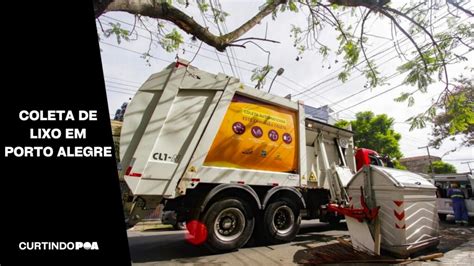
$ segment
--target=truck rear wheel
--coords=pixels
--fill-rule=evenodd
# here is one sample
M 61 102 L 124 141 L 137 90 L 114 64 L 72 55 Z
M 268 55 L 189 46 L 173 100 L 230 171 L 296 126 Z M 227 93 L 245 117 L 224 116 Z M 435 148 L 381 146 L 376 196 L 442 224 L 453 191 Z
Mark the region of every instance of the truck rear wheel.
M 341 216 L 339 216 L 334 214 L 330 214 L 329 216 L 328 214 L 327 220 L 330 226 L 334 226 L 332 227 L 339 225 L 341 220 Z
M 254 229 L 255 221 L 254 215 L 250 206 L 244 201 L 233 198 L 229 198 L 213 203 L 204 215 L 203 221 L 208 231 L 208 235 L 206 245 L 212 250 L 218 252 L 232 251 L 245 245 L 250 238 Z
M 276 244 L 284 242 L 289 242 L 293 240 L 296 236 L 299 230 L 301 221 L 299 207 L 295 204 L 291 203 L 291 201 L 287 199 L 282 199 L 269 204 L 264 213 L 263 218 L 263 226 L 262 231 L 263 237 L 265 241 L 272 244 Z

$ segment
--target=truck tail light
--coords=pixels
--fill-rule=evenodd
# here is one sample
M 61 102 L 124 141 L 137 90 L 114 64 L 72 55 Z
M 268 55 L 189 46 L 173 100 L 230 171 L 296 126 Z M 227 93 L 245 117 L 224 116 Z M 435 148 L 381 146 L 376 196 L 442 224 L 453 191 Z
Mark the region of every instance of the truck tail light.
M 131 171 L 132 167 L 133 166 L 129 166 L 126 171 L 125 174 L 125 175 L 129 175 Z

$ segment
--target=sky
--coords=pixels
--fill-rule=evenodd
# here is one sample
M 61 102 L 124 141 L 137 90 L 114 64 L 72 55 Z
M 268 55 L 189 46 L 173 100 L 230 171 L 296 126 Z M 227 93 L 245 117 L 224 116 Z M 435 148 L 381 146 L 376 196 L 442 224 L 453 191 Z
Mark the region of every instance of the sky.
M 331 55 L 326 60 L 316 51 L 306 51 L 297 61 L 298 53 L 293 44 L 290 31 L 293 24 L 304 27 L 307 15 L 303 10 L 298 13 L 286 12 L 278 15 L 277 20 L 273 21 L 270 16 L 243 36 L 273 39 L 280 43 L 256 42 L 258 46 L 250 43 L 244 48 L 235 47 L 222 54 L 204 43 L 200 47 L 200 41 L 192 41 L 191 36 L 183 33 L 185 43 L 180 48 L 178 52 L 168 53 L 156 43 L 156 37 L 151 37 L 146 29 L 136 26 L 137 40 L 117 42 L 114 36 L 107 38 L 101 34 L 101 26 L 105 29 L 110 28 L 109 23 L 120 23 L 123 28 L 131 30 L 135 20 L 132 15 L 120 12 L 107 13 L 100 17 L 100 22 L 97 26 L 100 37 L 101 56 L 111 117 L 120 106 L 131 98 L 143 82 L 152 74 L 160 71 L 179 57 L 192 62 L 192 65 L 210 73 L 223 73 L 240 78 L 241 82 L 253 87 L 255 83 L 250 80 L 254 68 L 266 65 L 268 60 L 270 65 L 274 66 L 274 71 L 269 73 L 268 80 L 263 89 L 268 90 L 271 79 L 275 76 L 275 71 L 280 68 L 284 69 L 284 74 L 276 78 L 271 90 L 273 94 L 284 96 L 292 93 L 294 100 L 302 100 L 308 105 L 316 107 L 328 105 L 337 112 L 338 118 L 349 120 L 354 119 L 357 112 L 370 110 L 376 114 L 386 114 L 395 119 L 394 129 L 403 136 L 400 142 L 401 150 L 405 157 L 427 155 L 426 148 L 419 148 L 427 145 L 431 130 L 430 125 L 426 128 L 409 131 L 410 125 L 404 121 L 410 117 L 426 110 L 444 87 L 440 82 L 430 85 L 427 94 L 415 93 L 415 106 L 408 108 L 406 103 L 399 103 L 392 100 L 404 92 L 414 91 L 414 87 L 404 86 L 397 86 L 403 81 L 404 75 L 397 75 L 396 67 L 403 62 L 395 50 L 393 44 L 393 39 L 388 19 L 373 15 L 367 20 L 365 30 L 370 40 L 365 47 L 368 56 L 378 64 L 380 72 L 391 79 L 387 80 L 388 84 L 369 90 L 364 90 L 366 78 L 356 70 L 352 71 L 349 80 L 345 83 L 338 81 L 336 77 L 341 70 L 341 59 Z M 263 1 L 245 1 L 229 0 L 221 2 L 223 10 L 231 14 L 224 24 L 219 25 L 221 31 L 226 32 L 233 30 L 256 13 Z M 459 146 L 459 141 L 446 140 L 440 149 L 430 148 L 430 154 L 456 166 L 458 172 L 469 172 L 468 165 L 460 163 L 474 160 L 474 148 L 462 147 L 454 152 L 449 152 Z M 453 64 L 448 67 L 451 78 L 467 71 L 463 69 L 474 61 L 474 52 L 463 48 L 456 51 L 469 59 L 466 63 Z M 206 24 L 212 32 L 218 33 L 217 27 L 209 21 L 204 22 L 202 15 L 198 13 L 195 2 L 190 1 L 190 7 L 184 10 L 202 25 Z M 331 48 L 337 49 L 336 33 L 332 30 L 323 30 L 319 39 Z M 399 33 L 394 37 L 400 40 L 400 48 L 409 58 L 414 48 L 406 38 Z M 433 26 L 440 29 L 447 26 L 442 19 L 448 12 L 440 9 Z M 339 14 L 345 14 L 344 24 L 354 24 L 346 10 L 340 10 Z M 143 18 L 148 29 L 156 28 L 156 21 Z M 140 56 L 150 48 L 152 57 L 148 63 Z M 464 6 L 473 11 L 474 4 L 467 2 Z M 423 37 L 414 35 L 415 40 L 425 43 Z M 465 18 L 462 22 L 467 22 L 470 18 Z M 470 167 L 474 168 L 474 161 Z M 467 75 L 472 77 L 472 72 Z

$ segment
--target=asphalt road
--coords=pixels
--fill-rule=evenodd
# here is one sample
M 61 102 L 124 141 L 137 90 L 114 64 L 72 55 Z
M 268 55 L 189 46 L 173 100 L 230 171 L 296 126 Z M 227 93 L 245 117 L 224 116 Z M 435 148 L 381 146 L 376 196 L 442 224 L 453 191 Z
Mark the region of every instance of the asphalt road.
M 213 254 L 202 246 L 194 246 L 188 243 L 185 239 L 185 231 L 159 230 L 141 232 L 137 231 L 128 231 L 130 251 L 132 258 L 132 262 L 137 265 L 173 265 L 177 264 L 218 265 L 226 264 L 231 265 L 286 265 L 295 263 L 305 256 L 305 250 L 322 245 L 335 242 L 337 237 L 348 237 L 347 228 L 343 222 L 335 228 L 331 228 L 328 224 L 320 223 L 316 221 L 303 221 L 299 234 L 293 242 L 284 244 L 267 246 L 249 246 L 242 248 L 237 251 L 223 254 Z
M 341 223 L 337 228 L 331 228 L 328 224 L 320 223 L 316 221 L 303 221 L 299 234 L 293 242 L 279 245 L 261 246 L 254 246 L 250 245 L 233 252 L 222 254 L 213 254 L 203 246 L 194 246 L 185 241 L 185 230 L 178 231 L 166 229 L 145 231 L 128 231 L 130 249 L 133 265 L 175 265 L 179 264 L 198 265 L 292 265 L 311 257 L 311 251 L 316 247 L 336 243 L 338 237 L 349 238 L 348 232 L 345 223 Z M 440 222 L 440 230 L 441 242 L 436 250 L 426 251 L 431 253 L 438 252 L 444 252 L 444 257 L 438 260 L 437 265 L 474 265 L 474 226 L 460 226 L 453 223 L 449 218 L 447 222 Z M 434 262 L 416 262 L 410 265 L 430 265 Z

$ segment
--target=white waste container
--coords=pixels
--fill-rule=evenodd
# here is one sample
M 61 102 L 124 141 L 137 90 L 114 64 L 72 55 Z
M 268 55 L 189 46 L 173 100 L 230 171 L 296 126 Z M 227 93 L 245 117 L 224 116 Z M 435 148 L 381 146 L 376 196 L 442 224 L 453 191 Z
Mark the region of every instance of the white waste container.
M 430 247 L 438 245 L 439 241 L 438 226 L 438 218 L 436 206 L 436 187 L 420 175 L 411 172 L 382 167 L 370 166 L 359 171 L 351 180 L 347 186 L 351 202 L 355 208 L 361 208 L 360 201 L 360 188 L 363 187 L 366 195 L 368 190 L 368 184 L 372 186 L 375 205 L 380 207 L 378 216 L 380 220 L 381 230 L 381 248 L 402 257 L 407 257 L 412 253 Z

